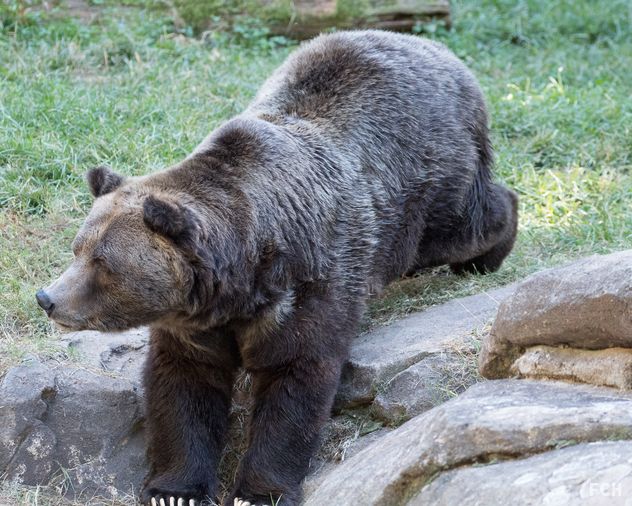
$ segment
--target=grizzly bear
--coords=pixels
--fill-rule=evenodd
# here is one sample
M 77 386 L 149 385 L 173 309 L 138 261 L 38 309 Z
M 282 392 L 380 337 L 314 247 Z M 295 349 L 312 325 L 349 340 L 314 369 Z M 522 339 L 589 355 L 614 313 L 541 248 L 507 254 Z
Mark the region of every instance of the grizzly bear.
M 358 331 L 368 298 L 393 280 L 426 267 L 448 264 L 456 273 L 496 271 L 514 244 L 517 224 L 517 196 L 492 180 L 492 157 L 484 98 L 476 80 L 463 63 L 441 44 L 413 36 L 373 31 L 352 31 L 321 36 L 297 49 L 264 85 L 248 108 L 210 134 L 185 160 L 171 168 L 142 177 L 124 177 L 102 166 L 86 174 L 95 203 L 72 244 L 75 260 L 56 282 L 36 295 L 39 304 L 62 329 L 116 331 L 149 324 L 151 335 L 145 373 L 149 471 L 142 494 L 142 502 L 215 500 L 218 487 L 217 467 L 225 441 L 233 383 L 239 367 L 248 371 L 252 379 L 254 405 L 249 426 L 249 446 L 240 463 L 227 504 L 300 504 L 302 482 L 319 441 L 319 431 L 328 417 L 351 340 Z

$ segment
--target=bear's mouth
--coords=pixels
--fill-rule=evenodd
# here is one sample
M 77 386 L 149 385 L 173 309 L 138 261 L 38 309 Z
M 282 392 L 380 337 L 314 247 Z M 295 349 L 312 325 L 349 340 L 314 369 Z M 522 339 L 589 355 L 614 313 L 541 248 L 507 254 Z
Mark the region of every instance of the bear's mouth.
M 70 321 L 58 319 L 58 318 L 53 316 L 49 318 L 56 328 L 63 332 L 78 331 L 85 330 L 85 326 L 84 322 L 76 321 Z
M 72 328 L 74 327 L 69 325 L 53 320 L 52 321 L 56 328 L 63 332 L 69 332 L 78 329 Z

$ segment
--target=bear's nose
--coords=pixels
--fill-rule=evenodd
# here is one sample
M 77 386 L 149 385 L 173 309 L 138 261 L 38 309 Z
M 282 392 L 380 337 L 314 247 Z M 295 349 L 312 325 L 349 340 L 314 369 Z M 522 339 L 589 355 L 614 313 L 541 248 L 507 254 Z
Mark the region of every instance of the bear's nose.
M 40 307 L 45 310 L 48 315 L 53 311 L 54 305 L 44 290 L 40 289 L 36 294 L 36 299 Z

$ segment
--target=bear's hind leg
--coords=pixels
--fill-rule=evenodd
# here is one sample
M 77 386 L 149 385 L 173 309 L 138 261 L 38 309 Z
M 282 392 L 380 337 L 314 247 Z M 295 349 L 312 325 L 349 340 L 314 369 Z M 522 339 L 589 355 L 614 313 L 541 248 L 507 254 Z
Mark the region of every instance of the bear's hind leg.
M 472 202 L 462 216 L 445 220 L 435 215 L 428 218 L 429 225 L 425 227 L 422 238 L 418 246 L 416 261 L 406 272 L 406 276 L 411 276 L 425 269 L 448 264 L 452 271 L 458 274 L 469 273 L 485 274 L 496 271 L 510 252 L 516 238 L 518 218 L 517 213 L 518 197 L 514 192 L 498 184 L 490 184 L 484 193 L 484 203 L 477 197 L 472 197 Z
M 191 353 L 188 357 L 183 350 L 186 346 L 176 340 L 174 336 L 153 330 L 145 375 L 148 440 L 147 454 L 150 468 L 141 496 L 142 504 L 182 503 L 188 506 L 192 500 L 195 505 L 210 504 L 215 498 L 218 481 L 216 471 L 227 431 L 231 392 L 238 361 L 236 349 L 229 339 L 211 335 L 207 341 L 212 349 Z
M 518 221 L 517 212 L 518 199 L 516 193 L 494 183 L 488 196 L 489 198 L 484 213 L 482 227 L 482 239 L 471 241 L 473 256 L 462 261 L 450 261 L 450 269 L 457 274 L 468 273 L 476 273 L 483 274 L 497 271 L 513 247 L 516 238 Z

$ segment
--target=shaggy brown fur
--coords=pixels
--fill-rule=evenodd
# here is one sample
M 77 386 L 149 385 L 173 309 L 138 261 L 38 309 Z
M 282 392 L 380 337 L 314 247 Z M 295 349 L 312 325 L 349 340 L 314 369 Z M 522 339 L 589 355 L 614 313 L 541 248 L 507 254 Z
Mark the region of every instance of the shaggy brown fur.
M 145 372 L 150 471 L 141 497 L 213 498 L 217 489 L 216 468 L 224 443 L 232 386 L 239 366 L 252 374 L 255 404 L 250 425 L 249 448 L 240 465 L 231 496 L 261 504 L 280 497 L 282 505 L 295 505 L 301 501 L 301 484 L 318 443 L 319 430 L 328 417 L 350 341 L 358 329 L 367 298 L 398 277 L 426 266 L 450 264 L 455 271 L 495 271 L 513 246 L 517 222 L 515 193 L 491 181 L 492 159 L 484 100 L 475 79 L 457 58 L 440 44 L 414 37 L 369 31 L 325 35 L 301 47 L 271 76 L 247 110 L 212 133 L 186 160 L 170 169 L 143 177 L 125 179 L 104 167 L 90 170 L 87 180 L 97 200 L 73 244 L 76 259 L 59 280 L 38 295 L 38 300 L 57 324 L 74 329 L 120 330 L 140 325 L 151 325 L 151 348 Z

